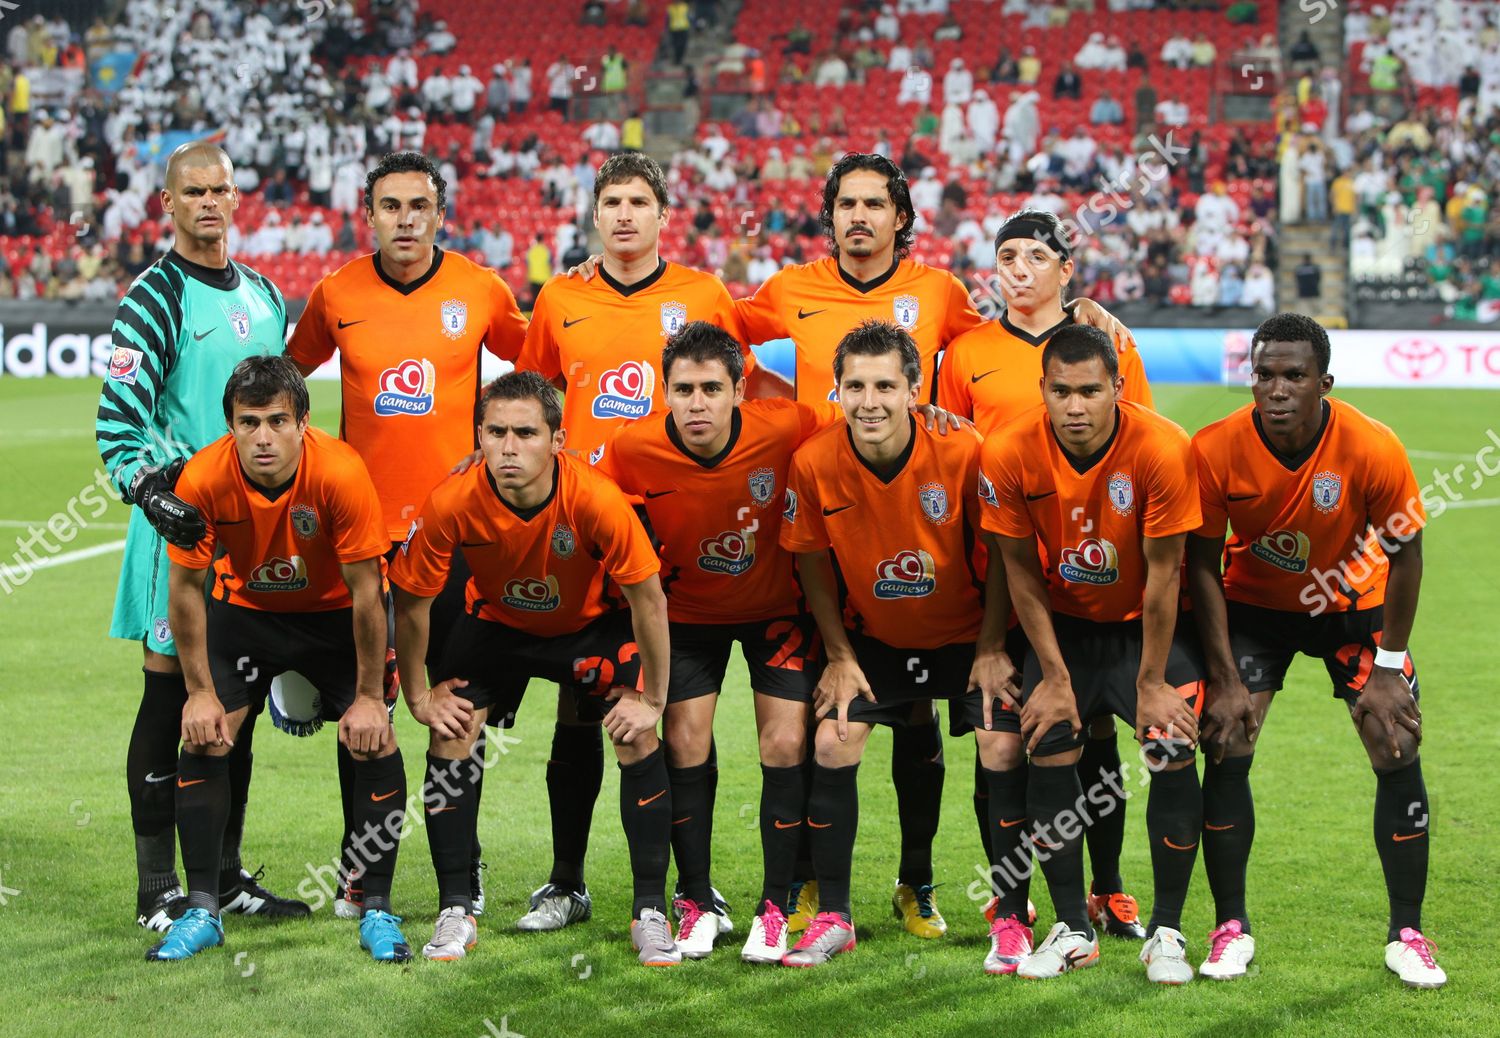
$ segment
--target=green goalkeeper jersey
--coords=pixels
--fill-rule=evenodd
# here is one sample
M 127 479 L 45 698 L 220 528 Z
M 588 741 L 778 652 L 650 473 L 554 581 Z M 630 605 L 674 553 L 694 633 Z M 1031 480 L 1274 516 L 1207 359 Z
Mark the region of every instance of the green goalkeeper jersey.
M 162 466 L 179 457 L 186 458 L 227 432 L 221 401 L 233 367 L 248 356 L 283 353 L 287 327 L 286 305 L 280 292 L 269 279 L 231 260 L 224 269 L 200 266 L 171 251 L 136 278 L 119 304 L 112 328 L 112 353 L 96 420 L 96 441 L 108 475 L 127 503 L 134 478 L 143 466 Z

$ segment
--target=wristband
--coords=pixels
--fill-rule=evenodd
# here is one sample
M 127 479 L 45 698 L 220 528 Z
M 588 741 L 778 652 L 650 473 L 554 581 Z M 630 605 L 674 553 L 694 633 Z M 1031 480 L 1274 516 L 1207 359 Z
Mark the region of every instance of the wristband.
M 1392 669 L 1404 670 L 1408 652 L 1377 648 L 1375 653 L 1374 666 Z

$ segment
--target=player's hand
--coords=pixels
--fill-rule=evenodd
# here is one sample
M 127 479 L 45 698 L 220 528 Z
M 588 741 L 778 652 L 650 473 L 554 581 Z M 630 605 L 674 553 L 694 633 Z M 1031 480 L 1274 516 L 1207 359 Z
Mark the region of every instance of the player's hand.
M 1253 744 L 1259 729 L 1257 714 L 1251 695 L 1241 680 L 1236 676 L 1227 682 L 1207 681 L 1205 691 L 1207 697 L 1200 733 L 1200 741 L 1212 750 L 1214 763 L 1220 763 L 1233 739 L 1236 726 L 1243 726 L 1247 742 Z
M 180 457 L 165 467 L 145 467 L 139 470 L 130 487 L 130 497 L 155 529 L 170 543 L 184 549 L 193 548 L 206 534 L 206 524 L 197 508 L 186 503 L 172 491 L 185 463 Z
M 927 431 L 934 431 L 943 436 L 964 426 L 972 426 L 974 422 L 953 413 L 930 404 L 913 406 L 913 413 L 923 418 Z
M 442 738 L 451 740 L 462 738 L 467 732 L 472 721 L 473 707 L 471 702 L 454 694 L 452 689 L 466 687 L 468 683 L 465 679 L 451 678 L 429 688 L 425 695 L 410 698 L 408 704 L 412 716 Z
M 181 729 L 181 740 L 184 744 L 200 746 L 233 746 L 233 742 L 228 737 L 226 727 L 226 714 L 216 692 L 210 691 L 190 693 L 183 709 Z
M 1177 690 L 1165 682 L 1151 682 L 1144 685 L 1137 684 L 1137 704 L 1136 737 L 1142 742 L 1154 739 L 1165 741 L 1182 740 L 1191 748 L 1198 742 L 1198 720 L 1193 710 Z
M 1067 724 L 1075 737 L 1083 730 L 1077 709 L 1076 698 L 1069 679 L 1044 678 L 1032 691 L 1020 710 L 1022 734 L 1027 741 L 1027 753 L 1033 753 L 1046 734 L 1058 724 Z
M 841 742 L 847 740 L 848 706 L 857 696 L 873 703 L 876 699 L 861 669 L 853 659 L 827 663 L 814 692 L 815 717 L 821 720 L 831 713 L 836 713 L 838 736 Z
M 1356 701 L 1351 715 L 1362 736 L 1368 720 L 1373 719 L 1377 735 L 1395 758 L 1402 758 L 1397 729 L 1409 731 L 1420 745 L 1421 738 L 1421 716 L 1419 706 L 1401 671 L 1392 668 L 1374 667 L 1366 684 Z
M 1019 709 L 1018 690 L 1016 686 L 1017 669 L 1004 651 L 977 653 L 971 669 L 968 686 L 969 691 L 980 691 L 983 698 L 983 726 L 986 731 L 992 730 L 992 715 L 993 705 L 996 700 L 1013 710 Z
M 480 464 L 483 460 L 484 456 L 482 450 L 477 450 L 457 461 L 450 470 L 450 474 L 461 474 L 467 471 L 476 464 Z
M 391 721 L 383 700 L 357 695 L 351 705 L 340 718 L 338 729 L 339 740 L 351 753 L 365 755 L 378 754 L 384 750 L 391 735 Z
M 566 276 L 570 278 L 575 277 L 580 277 L 586 282 L 592 279 L 603 258 L 603 254 L 591 254 L 585 261 L 568 269 Z
M 618 695 L 614 705 L 603 719 L 604 727 L 615 744 L 629 744 L 642 734 L 655 731 L 660 712 L 649 704 L 642 693 L 629 688 L 610 690 Z
M 1117 350 L 1124 347 L 1130 340 L 1128 329 L 1093 299 L 1083 298 L 1070 305 L 1069 309 L 1076 323 L 1097 327 L 1109 335 Z

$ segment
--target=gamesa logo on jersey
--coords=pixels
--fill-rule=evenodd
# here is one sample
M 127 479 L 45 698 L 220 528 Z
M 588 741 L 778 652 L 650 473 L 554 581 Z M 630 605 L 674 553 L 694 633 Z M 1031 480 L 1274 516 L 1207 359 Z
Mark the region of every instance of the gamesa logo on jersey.
M 239 342 L 244 343 L 250 341 L 252 328 L 250 314 L 245 307 L 238 305 L 233 305 L 226 311 L 226 315 L 233 330 Z
M 442 332 L 451 339 L 459 339 L 467 328 L 468 305 L 462 300 L 449 300 L 442 303 L 440 309 Z
M 903 550 L 890 559 L 884 560 L 876 566 L 877 578 L 874 584 L 875 598 L 886 600 L 929 596 L 935 589 L 935 564 L 931 555 L 923 550 Z
M 731 530 L 701 541 L 698 565 L 707 572 L 734 576 L 741 574 L 753 565 L 755 544 L 753 533 Z
M 893 301 L 893 315 L 896 323 L 904 329 L 910 331 L 918 324 L 920 306 L 918 297 L 914 295 L 900 295 Z
M 660 317 L 663 335 L 669 337 L 677 333 L 687 322 L 687 307 L 683 304 L 674 301 L 661 304 Z
M 501 602 L 515 609 L 531 612 L 555 611 L 560 605 L 560 595 L 556 576 L 550 575 L 544 579 L 530 578 L 513 580 L 507 583 Z
M 1287 572 L 1301 573 L 1306 571 L 1310 552 L 1310 539 L 1302 531 L 1274 530 L 1266 533 L 1250 544 L 1250 553 L 1257 558 Z
M 919 502 L 925 518 L 934 523 L 941 524 L 948 515 L 948 500 L 945 487 L 939 483 L 928 483 L 919 488 Z
M 748 485 L 753 502 L 758 506 L 766 506 L 772 499 L 775 492 L 775 470 L 767 466 L 751 471 L 748 477 Z
M 1341 498 L 1342 479 L 1340 475 L 1332 471 L 1316 472 L 1312 482 L 1311 496 L 1314 506 L 1320 513 L 1331 513 L 1337 508 Z
M 1115 583 L 1119 578 L 1118 557 L 1116 549 L 1112 543 L 1102 538 L 1088 538 L 1075 548 L 1066 548 L 1060 554 L 1058 572 L 1066 581 L 1100 586 Z
M 592 406 L 593 417 L 604 419 L 617 418 L 638 419 L 651 412 L 655 382 L 654 368 L 647 362 L 632 360 L 604 373 L 598 382 L 598 394 Z
M 274 557 L 253 570 L 246 586 L 249 590 L 257 592 L 288 592 L 302 590 L 308 586 L 306 566 L 302 557 L 295 555 L 290 558 Z
M 409 415 L 423 415 L 432 411 L 434 404 L 435 370 L 431 362 L 424 358 L 420 360 L 409 359 L 383 371 L 379 379 L 379 390 L 374 401 L 375 414 L 382 416 Z

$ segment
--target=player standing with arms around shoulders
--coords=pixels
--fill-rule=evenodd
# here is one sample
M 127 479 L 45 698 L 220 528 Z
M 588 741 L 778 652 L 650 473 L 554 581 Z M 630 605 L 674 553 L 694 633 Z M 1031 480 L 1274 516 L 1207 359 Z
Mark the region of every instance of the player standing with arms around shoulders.
M 1204 856 L 1218 921 L 1201 974 L 1225 980 L 1243 976 L 1256 951 L 1244 893 L 1255 820 L 1249 780 L 1256 735 L 1293 659 L 1299 652 L 1322 660 L 1338 696 L 1344 700 L 1376 775 L 1374 835 L 1390 903 L 1385 964 L 1410 987 L 1437 988 L 1447 981 L 1420 926 L 1430 849 L 1430 809 L 1419 754 L 1422 731 L 1417 677 L 1407 648 L 1420 592 L 1425 509 L 1405 450 L 1392 431 L 1330 394 L 1329 338 L 1317 321 L 1285 312 L 1262 322 L 1251 340 L 1253 402 L 1194 436 L 1204 523 L 1188 540 L 1188 579 L 1209 668 L 1203 738 L 1212 751 L 1204 773 Z
M 184 468 L 176 487 L 183 500 L 205 516 L 206 535 L 191 548 L 170 546 L 171 619 L 180 648 L 189 695 L 181 717 L 182 748 L 176 783 L 176 816 L 188 885 L 188 908 L 146 957 L 159 961 L 183 959 L 223 943 L 218 881 L 221 846 L 230 811 L 229 757 L 246 718 L 262 710 L 273 676 L 291 669 L 307 676 L 319 690 L 325 719 L 338 721 L 339 737 L 356 760 L 352 802 L 344 805 L 363 834 L 366 898 L 360 944 L 379 961 L 405 961 L 411 954 L 388 903 L 406 800 L 404 768 L 384 699 L 385 617 L 380 558 L 386 547 L 378 500 L 364 464 L 354 449 L 309 426 L 307 385 L 285 357 L 254 357 L 238 365 L 223 391 L 223 410 L 231 432 L 198 453 Z M 211 566 L 213 590 L 207 605 L 199 592 Z
M 175 868 L 174 791 L 182 710 L 187 694 L 169 615 L 167 542 L 189 549 L 204 535 L 205 517 L 174 494 L 173 487 L 186 459 L 223 434 L 223 418 L 216 404 L 233 369 L 246 356 L 282 353 L 287 321 L 284 299 L 273 283 L 228 255 L 228 233 L 239 200 L 229 157 L 215 144 L 200 140 L 179 146 L 168 159 L 160 204 L 173 221 L 173 248 L 132 283 L 117 311 L 111 333 L 113 349 L 96 420 L 96 439 L 107 473 L 124 501 L 133 504 L 110 635 L 144 645 L 144 690 L 130 739 L 126 768 L 137 861 L 137 923 L 161 932 L 187 907 Z M 240 846 L 252 761 L 253 714 L 244 725 L 229 763 L 230 803 L 219 886 L 225 911 L 279 917 L 307 916 L 308 905 L 272 894 L 240 866 Z
M 642 965 L 668 966 L 682 961 L 665 915 L 672 807 L 668 774 L 655 726 L 665 705 L 669 659 L 667 613 L 654 550 L 632 507 L 611 481 L 562 448 L 561 410 L 553 387 L 535 372 L 511 372 L 488 385 L 477 408 L 483 461 L 435 487 L 391 569 L 390 580 L 396 590 L 398 659 L 409 675 L 402 685 L 413 716 L 431 729 L 425 790 L 428 838 L 439 886 L 440 912 L 433 938 L 422 951 L 428 959 L 461 959 L 478 938 L 469 898 L 468 857 L 477 819 L 475 739 L 485 723 L 509 728 L 531 677 L 559 682 L 579 718 L 602 723 L 615 745 L 621 773 L 620 802 L 634 880 L 631 934 Z M 471 569 L 466 610 L 450 635 L 430 688 L 423 679 L 431 600 L 444 586 L 454 553 L 463 552 Z M 617 587 L 629 610 L 613 595 Z

